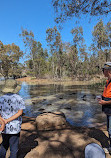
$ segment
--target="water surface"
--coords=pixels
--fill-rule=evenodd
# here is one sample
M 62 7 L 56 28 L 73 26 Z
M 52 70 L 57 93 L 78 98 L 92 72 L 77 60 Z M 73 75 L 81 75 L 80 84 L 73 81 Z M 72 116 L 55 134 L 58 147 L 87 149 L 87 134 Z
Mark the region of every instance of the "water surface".
M 91 89 L 86 86 L 71 85 L 69 86 L 55 84 L 41 85 L 29 85 L 25 82 L 22 82 L 22 87 L 19 93 L 24 99 L 26 103 L 26 107 L 25 114 L 26 116 L 35 117 L 41 113 L 46 112 L 51 112 L 60 111 L 64 113 L 68 122 L 72 125 L 77 126 L 95 126 L 98 124 L 102 125 L 102 124 L 106 122 L 106 116 L 102 113 L 101 108 L 101 106 L 97 103 L 96 99 L 96 95 L 101 94 L 101 89 Z

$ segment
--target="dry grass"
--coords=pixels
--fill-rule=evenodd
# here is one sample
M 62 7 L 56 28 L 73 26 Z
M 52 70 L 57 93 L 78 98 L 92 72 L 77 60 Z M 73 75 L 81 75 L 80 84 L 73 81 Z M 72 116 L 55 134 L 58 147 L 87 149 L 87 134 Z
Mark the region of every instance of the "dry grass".
M 23 77 L 25 78 L 20 78 L 16 80 L 22 82 L 24 81 L 28 83 L 30 86 L 30 84 L 33 85 L 31 84 L 35 85 L 42 84 L 40 85 L 54 84 L 60 84 L 63 85 L 61 84 L 66 85 L 88 85 L 100 82 L 100 79 L 95 79 L 95 78 L 90 81 L 75 81 L 70 79 L 66 80 L 61 80 L 47 79 L 37 79 L 33 77 Z

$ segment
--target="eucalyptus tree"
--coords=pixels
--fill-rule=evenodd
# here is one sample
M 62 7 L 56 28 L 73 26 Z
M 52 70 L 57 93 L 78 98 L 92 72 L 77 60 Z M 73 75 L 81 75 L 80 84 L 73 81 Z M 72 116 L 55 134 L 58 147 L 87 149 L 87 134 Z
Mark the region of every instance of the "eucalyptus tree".
M 71 32 L 73 36 L 73 43 L 74 47 L 76 47 L 78 51 L 79 60 L 82 56 L 82 60 L 85 60 L 87 59 L 86 55 L 87 56 L 86 50 L 86 46 L 85 43 L 84 45 L 85 41 L 83 37 L 83 28 L 81 27 L 76 27 L 72 29 Z M 83 58 L 84 56 L 84 59 Z
M 66 67 L 68 71 L 69 76 L 73 78 L 75 78 L 77 75 L 77 71 L 78 57 L 78 51 L 76 46 L 72 45 L 69 45 L 71 46 L 67 49 L 69 49 L 67 53 L 67 58 L 66 63 L 67 67 Z
M 44 50 L 43 51 L 42 44 L 39 42 L 37 42 L 37 47 L 34 62 L 35 60 L 36 73 L 36 77 L 41 77 L 46 73 L 47 69 L 47 65 L 46 60 L 48 56 L 48 53 L 46 49 Z
M 46 31 L 46 40 L 48 44 L 49 48 L 50 46 L 50 51 L 52 55 L 52 65 L 53 77 L 58 77 L 56 78 L 60 77 L 60 79 L 62 75 L 63 61 L 64 61 L 63 58 L 64 57 L 63 53 L 62 42 L 60 33 L 58 31 L 56 26 L 53 28 L 48 28 Z
M 82 64 L 81 70 L 81 74 L 83 79 L 88 80 L 89 76 L 89 60 L 87 50 L 87 48 L 85 44 L 83 44 L 80 49 L 80 60 Z
M 29 62 L 27 61 L 28 64 L 26 65 L 30 66 L 28 68 L 28 73 L 31 72 L 29 73 L 33 75 L 37 78 L 41 76 L 44 71 L 44 70 L 46 66 L 46 59 L 48 55 L 46 50 L 43 50 L 42 45 L 41 43 L 36 41 L 34 37 L 34 35 L 32 31 L 27 31 L 26 29 L 22 29 L 22 33 L 20 35 L 22 38 L 26 48 L 26 51 L 28 55 L 27 55 Z
M 19 59 L 23 56 L 23 52 L 20 50 L 19 46 L 15 45 L 14 43 L 6 45 L 4 45 L 0 40 L 0 73 L 6 78 L 8 78 L 10 74 L 10 76 L 16 75 L 16 71 L 18 71 Z
M 34 35 L 32 31 L 28 32 L 27 30 L 22 28 L 22 34 L 21 32 L 20 36 L 22 39 L 26 48 L 26 52 L 29 52 L 27 53 L 29 58 L 30 58 L 31 61 L 32 59 L 33 66 L 33 70 L 35 74 L 36 69 L 34 59 L 35 59 L 34 56 L 35 58 L 36 45 L 36 41 L 34 39 Z
M 30 76 L 35 76 L 35 73 L 33 69 L 33 63 L 32 59 L 29 59 L 25 61 L 25 66 L 26 64 L 25 70 L 26 68 L 26 74 Z
M 78 45 L 80 46 L 82 42 L 83 43 L 84 40 L 83 35 L 83 28 L 81 27 L 76 27 L 72 29 L 71 32 L 73 36 L 73 42 L 75 46 L 79 46 Z
M 24 64 L 21 63 L 19 63 L 13 66 L 13 69 L 11 69 L 10 74 L 11 76 L 13 76 L 13 78 L 20 78 L 20 77 L 23 77 L 26 76 L 26 73 L 25 73 L 26 70 L 25 70 L 25 67 Z M 12 74 L 12 75 L 11 75 Z
M 108 48 L 105 50 L 108 55 L 109 60 L 111 61 L 111 22 L 108 22 L 105 27 L 106 27 L 106 30 L 108 38 Z
M 89 63 L 88 67 L 89 71 L 88 69 L 90 79 L 94 77 L 99 77 L 99 72 L 98 59 L 95 53 L 92 53 L 89 59 Z
M 72 52 L 74 53 L 76 57 L 74 61 L 73 59 L 73 64 L 75 61 L 75 65 L 73 69 L 76 69 L 76 73 L 81 76 L 85 76 L 81 78 L 85 78 L 84 77 L 86 78 L 85 74 L 89 75 L 88 74 L 87 67 L 86 65 L 88 64 L 88 54 L 86 50 L 87 50 L 87 48 L 85 44 L 84 43 L 85 41 L 83 37 L 83 28 L 81 27 L 76 27 L 72 29 L 71 32 L 73 36 L 73 45 L 75 49 L 76 50 Z M 78 64 L 82 64 L 82 68 L 81 65 L 78 69 L 77 66 Z M 78 61 L 80 60 L 81 62 Z
M 93 41 L 99 50 L 100 49 L 101 49 L 108 46 L 109 45 L 109 41 L 106 29 L 104 24 L 102 20 L 100 20 L 96 25 L 94 28 L 94 30 L 92 34 L 93 36 Z
M 94 31 L 92 33 L 93 37 L 92 50 L 95 50 L 95 54 L 96 54 L 98 59 L 98 63 L 95 65 L 99 66 L 99 70 L 101 73 L 101 68 L 103 64 L 103 62 L 108 61 L 110 61 L 111 59 L 109 58 L 110 56 L 109 57 L 110 50 L 109 52 L 110 48 L 110 38 L 108 26 L 110 25 L 104 25 L 103 21 L 101 19 L 96 25 L 94 28 Z
M 56 14 L 55 20 L 57 23 L 61 22 L 59 23 L 63 22 L 69 18 L 75 17 L 79 18 L 83 15 L 89 15 L 89 17 L 105 15 L 109 15 L 109 14 L 111 11 L 111 1 L 109 0 L 89 0 L 91 1 L 87 0 L 52 0 L 52 4 L 55 10 Z

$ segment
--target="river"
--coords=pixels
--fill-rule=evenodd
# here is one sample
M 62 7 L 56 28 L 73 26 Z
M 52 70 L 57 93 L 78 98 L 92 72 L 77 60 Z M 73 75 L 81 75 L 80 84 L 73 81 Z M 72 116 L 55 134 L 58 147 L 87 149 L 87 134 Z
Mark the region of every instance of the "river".
M 99 105 L 96 99 L 97 95 L 101 94 L 102 90 L 98 88 L 99 89 L 93 89 L 86 87 L 88 86 L 70 85 L 53 84 L 43 85 L 28 85 L 25 81 L 24 83 L 23 81 L 21 90 L 19 91 L 19 95 L 21 95 L 24 99 L 26 103 L 26 110 L 24 111 L 25 115 L 31 117 L 35 117 L 44 112 L 49 112 L 60 111 L 64 113 L 68 122 L 72 125 L 75 126 L 81 126 L 94 127 L 96 126 L 105 124 L 106 120 L 106 116 L 102 113 L 101 109 L 101 105 Z

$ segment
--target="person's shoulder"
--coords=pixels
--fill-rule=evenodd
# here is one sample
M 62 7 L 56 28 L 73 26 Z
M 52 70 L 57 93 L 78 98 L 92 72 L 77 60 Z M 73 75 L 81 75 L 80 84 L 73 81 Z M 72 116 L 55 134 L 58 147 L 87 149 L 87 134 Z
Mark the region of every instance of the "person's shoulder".
M 22 109 L 25 109 L 25 105 L 24 107 L 25 103 L 24 99 L 19 95 L 17 94 L 14 94 L 13 97 L 17 100 L 19 105 L 21 106 L 19 107 L 23 106 Z
M 0 99 L 5 98 L 6 98 L 6 94 L 3 95 L 2 96 L 1 94 Z
M 20 95 L 15 93 L 14 95 L 13 93 L 13 97 L 15 97 L 19 99 L 23 99 Z
M 7 96 L 5 95 L 1 95 L 0 98 L 0 103 L 3 103 L 4 100 L 7 100 Z

